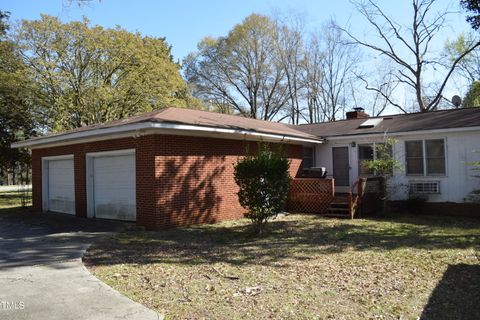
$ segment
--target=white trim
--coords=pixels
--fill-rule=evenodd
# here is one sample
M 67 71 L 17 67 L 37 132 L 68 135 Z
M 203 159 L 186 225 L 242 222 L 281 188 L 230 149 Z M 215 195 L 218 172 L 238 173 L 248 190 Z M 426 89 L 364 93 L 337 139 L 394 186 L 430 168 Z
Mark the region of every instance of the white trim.
M 87 214 L 87 218 L 94 218 L 94 183 L 93 158 L 95 157 L 88 155 L 90 154 L 86 154 L 85 160 L 86 180 L 86 188 Z
M 124 155 L 135 154 L 135 149 L 118 149 L 120 150 L 108 151 L 98 152 L 94 152 L 86 153 L 86 157 L 104 157 L 111 156 Z
M 42 161 L 47 160 L 61 160 L 74 159 L 74 155 L 72 154 L 66 154 L 68 155 L 51 156 L 41 157 Z
M 448 177 L 448 162 L 447 137 L 443 137 L 439 138 L 423 138 L 407 140 L 403 141 L 404 145 L 405 155 L 404 154 L 405 160 L 405 177 L 416 177 L 420 178 L 424 177 L 429 178 L 444 178 Z M 432 140 L 443 140 L 444 148 L 444 156 L 445 174 L 429 174 L 427 166 L 427 157 L 426 142 Z M 423 172 L 422 174 L 407 174 L 407 154 L 406 143 L 408 142 L 422 142 Z
M 75 169 L 75 163 L 73 154 L 65 154 L 67 155 L 51 156 L 41 157 L 41 176 L 42 182 L 41 186 L 42 194 L 42 211 L 45 212 L 49 211 L 49 164 L 48 166 L 49 161 L 62 160 L 73 160 L 74 164 L 73 164 Z M 76 196 L 75 189 L 75 172 L 73 172 L 74 176 L 74 201 Z M 76 214 L 76 209 L 74 214 Z
M 166 123 L 143 122 L 107 128 L 94 129 L 86 131 L 67 133 L 54 136 L 48 136 L 41 138 L 16 142 L 11 145 L 12 148 L 31 147 L 39 146 L 44 147 L 54 145 L 64 145 L 89 141 L 107 140 L 115 138 L 128 136 L 137 137 L 145 134 L 145 130 L 149 130 L 153 129 L 153 133 L 159 133 L 187 135 L 192 136 L 192 132 L 202 133 L 195 136 L 212 136 L 218 138 L 252 140 L 277 141 L 304 143 L 324 143 L 321 139 L 295 137 L 287 134 L 262 133 L 248 130 L 220 128 L 203 126 Z
M 480 131 L 480 126 L 476 126 L 474 127 L 450 128 L 444 129 L 424 130 L 420 130 L 404 132 L 388 132 L 388 131 L 381 133 L 365 133 L 353 134 L 337 136 L 325 137 L 324 140 L 340 140 L 355 137 L 386 137 L 384 136 L 399 137 L 413 135 L 421 135 L 433 133 L 442 133 L 457 132 L 476 131 Z

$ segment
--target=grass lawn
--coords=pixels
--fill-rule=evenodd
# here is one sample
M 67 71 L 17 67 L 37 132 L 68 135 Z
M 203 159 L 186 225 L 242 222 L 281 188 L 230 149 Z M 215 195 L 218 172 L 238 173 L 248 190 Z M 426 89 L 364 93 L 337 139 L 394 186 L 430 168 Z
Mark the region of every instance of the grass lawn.
M 3 215 L 13 214 L 17 213 L 21 211 L 26 211 L 27 208 L 31 206 L 31 191 L 26 192 L 10 191 L 2 191 L 0 194 L 0 216 Z M 22 208 L 22 198 L 25 202 L 25 208 Z
M 291 215 L 271 221 L 266 234 L 258 238 L 250 236 L 248 222 L 244 220 L 157 232 L 136 232 L 123 233 L 92 246 L 84 258 L 86 265 L 97 277 L 129 297 L 165 315 L 170 319 L 266 319 L 419 319 L 480 319 L 480 219 L 420 217 L 404 215 L 374 220 L 347 220 L 327 219 L 311 215 Z

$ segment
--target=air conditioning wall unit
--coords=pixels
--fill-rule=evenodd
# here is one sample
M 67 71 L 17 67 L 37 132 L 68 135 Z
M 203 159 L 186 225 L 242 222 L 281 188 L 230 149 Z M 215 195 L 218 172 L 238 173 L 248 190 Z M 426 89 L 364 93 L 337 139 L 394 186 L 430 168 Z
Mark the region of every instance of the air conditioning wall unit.
M 440 194 L 440 181 L 409 181 L 409 190 L 410 194 Z

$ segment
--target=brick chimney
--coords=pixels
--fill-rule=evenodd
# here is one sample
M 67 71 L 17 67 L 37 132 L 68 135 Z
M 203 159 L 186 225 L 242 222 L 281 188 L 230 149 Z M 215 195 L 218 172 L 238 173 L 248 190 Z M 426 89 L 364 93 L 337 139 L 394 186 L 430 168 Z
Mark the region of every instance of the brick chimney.
M 347 120 L 351 119 L 355 119 L 368 118 L 369 116 L 362 107 L 356 107 L 352 109 L 354 110 L 352 111 L 346 112 L 346 118 Z

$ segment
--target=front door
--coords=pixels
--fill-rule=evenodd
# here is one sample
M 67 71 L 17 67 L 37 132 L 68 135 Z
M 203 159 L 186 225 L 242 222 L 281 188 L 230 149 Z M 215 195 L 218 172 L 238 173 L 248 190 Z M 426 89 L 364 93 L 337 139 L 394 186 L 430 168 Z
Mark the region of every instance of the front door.
M 333 161 L 333 174 L 335 181 L 335 186 L 349 186 L 350 184 L 349 173 L 350 169 L 349 160 L 348 147 L 332 147 Z

